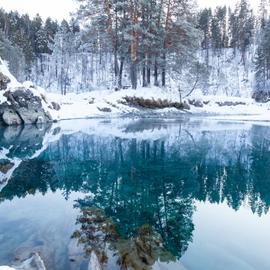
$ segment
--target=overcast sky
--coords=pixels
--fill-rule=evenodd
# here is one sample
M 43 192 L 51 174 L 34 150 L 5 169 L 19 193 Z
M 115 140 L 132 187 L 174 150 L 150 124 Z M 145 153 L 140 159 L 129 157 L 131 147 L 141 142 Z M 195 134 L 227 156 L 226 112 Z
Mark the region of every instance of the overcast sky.
M 6 10 L 16 10 L 20 13 L 27 13 L 33 16 L 38 13 L 44 18 L 49 16 L 60 20 L 64 18 L 69 18 L 69 13 L 76 9 L 76 5 L 74 0 L 0 0 L 0 6 Z M 234 6 L 237 0 L 228 0 L 224 1 L 216 0 L 197 0 L 200 6 L 207 7 L 213 7 L 219 5 L 230 5 Z M 256 8 L 258 5 L 259 0 L 250 0 L 250 3 L 252 3 L 252 6 Z
M 31 16 L 35 16 L 38 12 L 43 18 L 45 18 L 49 16 L 53 18 L 61 20 L 61 19 L 65 18 L 69 18 L 69 13 L 73 11 L 75 11 L 74 10 L 76 6 L 75 2 L 72 0 L 0 0 L 0 9 L 1 7 L 7 10 L 16 10 L 20 13 L 27 13 Z

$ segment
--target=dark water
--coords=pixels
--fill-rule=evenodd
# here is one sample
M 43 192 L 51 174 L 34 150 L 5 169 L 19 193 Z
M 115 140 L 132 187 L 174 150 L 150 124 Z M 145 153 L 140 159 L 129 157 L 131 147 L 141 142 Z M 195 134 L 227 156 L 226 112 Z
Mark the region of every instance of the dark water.
M 48 269 L 87 269 L 94 253 L 105 269 L 166 269 L 217 270 L 221 269 L 240 270 L 254 269 L 259 270 L 270 269 L 269 245 L 270 241 L 270 127 L 248 124 L 219 123 L 208 121 L 173 121 L 167 122 L 154 120 L 134 121 L 120 120 L 112 122 L 100 122 L 94 120 L 80 122 L 72 121 L 62 123 L 57 126 L 0 129 L 0 265 L 14 265 L 28 257 L 31 252 L 39 252 Z

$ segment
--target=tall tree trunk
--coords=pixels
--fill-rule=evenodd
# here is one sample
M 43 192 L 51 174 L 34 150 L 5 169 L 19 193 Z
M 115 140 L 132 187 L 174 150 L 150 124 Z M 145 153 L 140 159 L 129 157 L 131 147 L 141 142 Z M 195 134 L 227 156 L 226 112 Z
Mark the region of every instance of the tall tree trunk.
M 148 86 L 151 85 L 151 68 L 149 65 L 147 68 L 147 84 Z
M 166 16 L 165 25 L 165 31 L 163 47 L 164 53 L 163 51 L 162 60 L 162 86 L 165 87 L 166 83 L 166 53 L 168 46 L 168 35 L 169 27 L 171 16 L 171 0 L 169 0 L 168 3 Z
M 130 71 L 130 75 L 131 79 L 132 89 L 137 89 L 137 67 L 136 62 L 132 61 Z
M 142 66 L 143 65 L 142 71 L 142 75 L 143 87 L 146 87 L 147 86 L 147 82 L 146 78 L 147 80 L 146 75 L 146 59 L 145 54 L 143 60 Z
M 120 61 L 120 66 L 118 80 L 118 88 L 121 89 L 122 87 L 122 79 L 124 64 L 124 58 L 122 57 Z
M 119 68 L 118 59 L 117 49 L 115 49 L 114 52 L 114 71 L 115 81 L 117 81 L 119 77 L 119 70 L 120 72 Z
M 165 87 L 166 85 L 166 55 L 167 54 L 163 53 L 163 57 L 162 61 L 163 59 L 162 72 L 162 87 Z
M 158 66 L 157 59 L 155 59 L 154 72 L 154 85 L 156 86 L 160 85 L 158 83 Z
M 151 62 L 150 55 L 148 52 L 147 57 L 147 85 L 149 86 L 151 83 Z
M 135 26 L 136 28 L 137 20 L 137 10 L 136 1 L 132 1 L 131 6 L 131 19 L 132 23 L 131 36 L 131 70 L 130 68 L 131 75 L 130 73 L 132 88 L 135 89 L 137 88 L 137 32 Z

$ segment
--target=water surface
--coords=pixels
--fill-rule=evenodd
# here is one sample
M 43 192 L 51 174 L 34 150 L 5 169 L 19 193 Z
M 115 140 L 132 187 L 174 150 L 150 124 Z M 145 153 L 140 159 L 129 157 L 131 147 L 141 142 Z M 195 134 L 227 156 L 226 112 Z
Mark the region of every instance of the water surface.
M 86 269 L 97 260 L 106 269 L 177 269 L 204 270 L 229 269 L 233 270 L 270 269 L 269 247 L 270 237 L 270 127 L 254 124 L 191 120 L 133 120 L 123 119 L 107 121 L 96 120 L 68 121 L 51 126 L 0 129 L 0 265 L 14 265 L 28 257 L 31 252 L 39 252 L 48 269 Z

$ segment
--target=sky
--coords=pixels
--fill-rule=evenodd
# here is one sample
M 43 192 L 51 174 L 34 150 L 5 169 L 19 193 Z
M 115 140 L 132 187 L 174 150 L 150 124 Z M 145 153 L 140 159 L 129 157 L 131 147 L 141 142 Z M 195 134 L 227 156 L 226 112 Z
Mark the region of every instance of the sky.
M 76 6 L 75 1 L 71 0 L 0 0 L 0 7 L 8 11 L 13 10 L 13 11 L 17 10 L 20 14 L 28 13 L 32 17 L 38 13 L 44 18 L 49 17 L 49 16 L 55 19 L 61 20 L 64 18 L 69 18 L 69 13 L 76 10 Z
M 61 20 L 64 18 L 69 18 L 69 13 L 76 9 L 76 5 L 74 0 L 16 0 L 0 0 L 0 8 L 3 8 L 8 11 L 12 10 L 16 10 L 20 13 L 27 13 L 33 17 L 38 13 L 44 18 L 49 16 L 55 19 Z M 216 0 L 197 0 L 200 7 L 214 7 L 218 5 L 225 5 L 223 4 L 234 6 L 237 0 L 228 0 L 224 1 Z M 259 0 L 250 0 L 250 2 L 255 9 L 258 6 Z
M 221 6 L 225 5 L 234 7 L 235 5 L 238 1 L 236 0 L 228 0 L 224 1 L 216 0 L 197 0 L 199 6 L 206 7 L 213 7 L 223 5 Z M 261 0 L 249 0 L 249 2 L 253 9 L 257 9 L 259 5 L 260 1 Z

